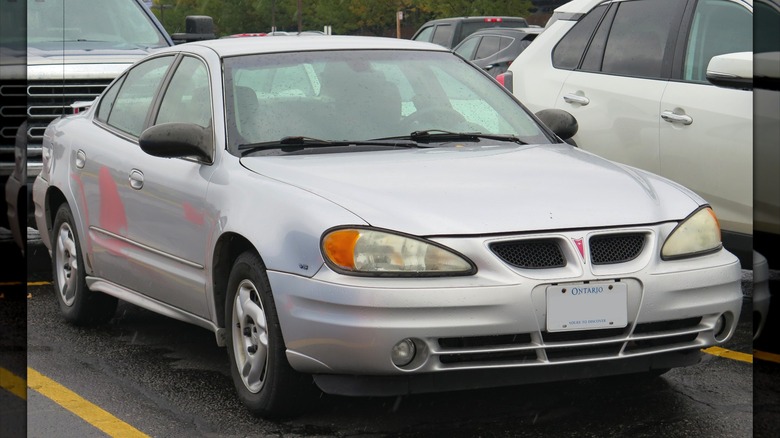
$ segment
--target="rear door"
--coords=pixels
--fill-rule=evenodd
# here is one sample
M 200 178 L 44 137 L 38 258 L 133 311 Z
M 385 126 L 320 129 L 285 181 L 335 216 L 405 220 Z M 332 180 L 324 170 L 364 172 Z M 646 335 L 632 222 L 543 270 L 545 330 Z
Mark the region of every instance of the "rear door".
M 577 66 L 567 78 L 555 103 L 555 107 L 570 111 L 578 121 L 580 129 L 574 139 L 581 148 L 611 159 L 660 174 L 659 128 L 660 124 L 659 105 L 670 76 L 675 44 L 684 9 L 685 3 L 678 0 L 633 0 L 612 3 L 603 15 L 594 11 L 590 17 L 583 18 L 577 26 L 596 26 L 594 33 L 570 32 L 553 51 L 553 62 L 562 64 L 571 63 Z M 567 50 L 567 45 L 585 44 L 589 40 L 589 45 L 583 55 Z

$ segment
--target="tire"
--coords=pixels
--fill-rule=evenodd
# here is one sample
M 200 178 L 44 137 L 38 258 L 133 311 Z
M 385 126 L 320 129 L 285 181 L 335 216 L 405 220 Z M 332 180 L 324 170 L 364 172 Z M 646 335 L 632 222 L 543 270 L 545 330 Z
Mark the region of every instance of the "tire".
M 254 252 L 245 252 L 236 259 L 230 273 L 225 310 L 225 322 L 228 327 L 227 348 L 231 366 L 231 375 L 240 400 L 253 415 L 270 420 L 279 420 L 294 417 L 311 408 L 319 393 L 311 376 L 293 370 L 286 358 L 284 343 L 272 293 L 263 262 Z
M 102 293 L 90 291 L 86 285 L 83 258 L 72 212 L 66 204 L 59 208 L 55 217 L 52 236 L 52 266 L 53 272 L 52 281 L 61 312 L 66 321 L 75 325 L 95 325 L 104 323 L 110 320 L 115 313 L 118 302 L 116 298 Z

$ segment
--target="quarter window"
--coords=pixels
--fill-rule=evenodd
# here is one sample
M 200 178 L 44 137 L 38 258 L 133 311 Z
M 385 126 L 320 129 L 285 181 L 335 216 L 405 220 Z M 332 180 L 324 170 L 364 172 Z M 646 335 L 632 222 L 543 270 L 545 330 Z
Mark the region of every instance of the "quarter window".
M 554 67 L 560 69 L 573 70 L 577 68 L 587 47 L 589 41 L 599 23 L 607 8 L 606 4 L 595 8 L 576 23 L 554 48 L 552 56 Z
M 111 86 L 105 93 L 101 99 L 99 105 L 97 115 L 97 119 L 105 122 L 107 121 L 119 90 L 124 80 L 125 76 L 123 76 L 114 83 Z
M 166 56 L 152 59 L 142 63 L 130 70 L 121 86 L 107 120 L 108 124 L 120 130 L 137 137 L 143 131 L 152 101 L 168 68 L 173 60 L 173 56 Z

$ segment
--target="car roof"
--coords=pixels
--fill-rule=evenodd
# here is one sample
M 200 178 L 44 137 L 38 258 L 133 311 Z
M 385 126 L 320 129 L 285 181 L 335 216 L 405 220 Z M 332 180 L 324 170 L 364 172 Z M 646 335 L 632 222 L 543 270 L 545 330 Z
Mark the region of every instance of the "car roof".
M 489 28 L 479 29 L 466 38 L 470 38 L 475 35 L 492 34 L 539 34 L 545 29 L 540 27 L 523 27 L 519 28 L 505 27 L 493 27 Z
M 174 51 L 191 46 L 198 46 L 210 48 L 221 57 L 226 57 L 249 54 L 310 51 L 341 50 L 386 50 L 390 49 L 407 50 L 447 51 L 449 50 L 437 44 L 402 39 L 383 37 L 331 35 L 300 35 L 295 37 L 285 38 L 238 38 L 216 39 L 187 43 L 161 50 L 157 52 Z
M 455 17 L 441 18 L 427 21 L 425 24 L 430 24 L 446 22 L 465 21 L 483 21 L 486 19 L 492 19 L 511 20 L 527 20 L 523 17 L 517 16 L 463 16 L 461 17 Z

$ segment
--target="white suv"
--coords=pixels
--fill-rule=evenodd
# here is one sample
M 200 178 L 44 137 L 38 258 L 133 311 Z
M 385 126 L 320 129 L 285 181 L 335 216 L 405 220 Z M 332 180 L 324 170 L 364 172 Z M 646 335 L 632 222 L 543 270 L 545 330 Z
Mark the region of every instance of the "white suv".
M 695 191 L 712 204 L 722 225 L 724 245 L 750 267 L 752 260 L 752 165 L 752 126 L 753 104 L 752 81 L 752 0 L 573 0 L 556 9 L 544 31 L 512 64 L 504 81 L 517 97 L 533 111 L 549 108 L 563 109 L 575 116 L 580 127 L 573 140 L 580 147 L 593 153 L 665 176 Z

